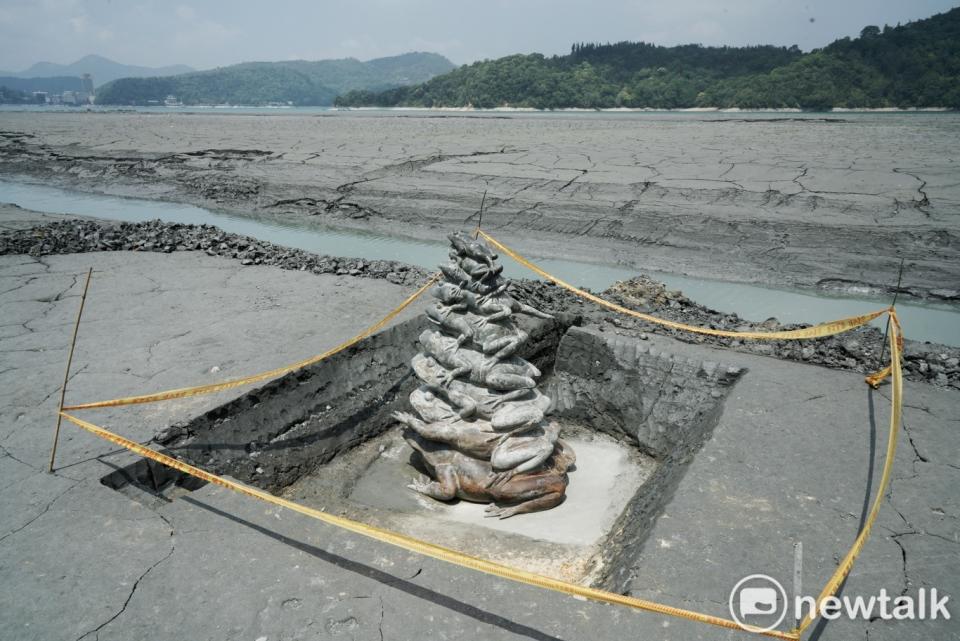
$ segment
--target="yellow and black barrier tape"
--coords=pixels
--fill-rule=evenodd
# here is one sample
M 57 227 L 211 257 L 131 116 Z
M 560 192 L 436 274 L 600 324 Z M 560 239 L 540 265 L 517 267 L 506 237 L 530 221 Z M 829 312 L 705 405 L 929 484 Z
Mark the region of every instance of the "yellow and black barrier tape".
M 275 378 L 320 362 L 352 346 L 375 333 L 384 327 L 430 288 L 439 279 L 440 273 L 436 273 L 426 283 L 380 320 L 346 341 L 322 353 L 289 365 L 246 377 L 205 385 L 176 389 L 150 394 L 66 406 L 62 409 L 71 411 L 149 403 L 208 394 L 242 386 Z
M 497 563 L 399 533 L 335 515 L 278 497 L 257 488 L 205 471 L 118 435 L 92 423 L 61 411 L 62 417 L 89 432 L 129 451 L 205 481 L 304 515 L 387 544 L 449 563 L 517 582 L 591 600 L 657 613 L 735 630 L 743 629 L 736 621 L 572 583 Z M 800 637 L 797 633 L 772 630 L 762 633 L 770 637 L 795 641 Z

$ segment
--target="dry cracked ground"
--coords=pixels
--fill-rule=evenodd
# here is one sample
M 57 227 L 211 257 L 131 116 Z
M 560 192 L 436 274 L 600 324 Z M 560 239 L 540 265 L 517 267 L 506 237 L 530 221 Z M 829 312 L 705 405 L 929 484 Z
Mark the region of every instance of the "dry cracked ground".
M 410 290 L 385 281 L 281 270 L 193 252 L 160 253 L 114 252 L 43 257 L 0 256 L 0 585 L 1 639 L 51 641 L 202 639 L 258 641 L 300 640 L 527 639 L 542 641 L 589 639 L 727 640 L 753 637 L 717 628 L 578 600 L 463 570 L 378 544 L 209 485 L 170 501 L 136 501 L 103 485 L 99 479 L 134 459 L 107 443 L 65 424 L 54 475 L 45 471 L 70 333 L 87 267 L 96 269 L 66 399 L 75 402 L 210 382 L 279 366 L 339 343 L 404 298 Z M 748 369 L 727 400 L 713 437 L 695 457 L 631 571 L 629 594 L 727 617 L 725 598 L 733 583 L 749 571 L 791 577 L 793 541 L 804 542 L 804 586 L 812 592 L 825 582 L 859 529 L 868 493 L 876 488 L 885 442 L 889 387 L 870 394 L 859 375 L 650 337 L 665 357 L 720 361 Z M 912 594 L 931 586 L 960 599 L 960 556 L 956 392 L 907 382 L 905 412 L 893 482 L 872 537 L 844 590 L 850 594 Z M 83 416 L 143 443 L 168 426 L 214 407 L 241 392 L 90 413 Z M 960 626 L 942 619 L 934 622 L 837 621 L 814 633 L 821 641 L 960 639 Z
M 0 172 L 88 190 L 162 198 L 267 217 L 308 216 L 327 223 L 437 239 L 455 227 L 474 224 L 485 192 L 484 228 L 535 256 L 558 256 L 736 281 L 816 288 L 873 287 L 882 292 L 895 285 L 901 258 L 905 261 L 904 286 L 916 296 L 957 301 L 960 289 L 960 186 L 955 150 L 960 140 L 960 117 L 954 114 L 852 114 L 834 117 L 739 117 L 731 115 L 495 117 L 375 115 L 339 112 L 325 115 L 105 114 L 0 113 Z

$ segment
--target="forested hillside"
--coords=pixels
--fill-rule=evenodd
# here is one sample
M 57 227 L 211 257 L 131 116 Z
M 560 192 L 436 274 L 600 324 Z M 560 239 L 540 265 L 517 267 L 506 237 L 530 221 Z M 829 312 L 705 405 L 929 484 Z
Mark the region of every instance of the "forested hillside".
M 64 76 L 52 77 L 23 78 L 15 77 L 0 77 L 0 86 L 13 91 L 29 94 L 36 91 L 52 93 L 61 93 L 65 91 L 80 91 L 84 88 L 80 77 Z
M 823 109 L 833 107 L 960 107 L 960 8 L 903 26 L 865 27 L 857 39 L 843 38 L 822 49 L 804 53 L 795 47 L 705 47 L 698 45 L 663 47 L 646 43 L 574 44 L 569 55 L 548 57 L 539 54 L 519 55 L 474 63 L 415 86 L 395 88 L 385 91 L 356 90 L 340 96 L 335 103 L 344 106 L 495 107 L 502 106 L 542 108 L 669 108 L 714 107 Z

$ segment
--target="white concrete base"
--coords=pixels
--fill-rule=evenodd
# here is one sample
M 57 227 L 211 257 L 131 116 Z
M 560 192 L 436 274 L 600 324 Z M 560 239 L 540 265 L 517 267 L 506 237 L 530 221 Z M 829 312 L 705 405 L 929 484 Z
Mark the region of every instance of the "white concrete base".
M 484 517 L 485 504 L 456 500 L 446 503 L 419 494 L 406 486 L 418 473 L 408 462 L 412 449 L 398 438 L 372 463 L 358 480 L 349 497 L 351 501 L 380 508 L 429 512 L 429 516 L 516 534 L 543 541 L 587 546 L 595 544 L 605 535 L 629 501 L 654 469 L 653 462 L 640 459 L 628 446 L 599 435 L 588 439 L 581 437 L 565 438 L 577 455 L 576 467 L 570 471 L 566 499 L 561 505 L 546 511 L 520 515 L 503 520 Z

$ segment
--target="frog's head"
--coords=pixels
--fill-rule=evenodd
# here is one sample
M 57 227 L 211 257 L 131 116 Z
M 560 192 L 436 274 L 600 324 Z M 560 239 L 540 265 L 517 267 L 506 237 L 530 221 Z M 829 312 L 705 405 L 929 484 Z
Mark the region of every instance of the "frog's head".
M 436 286 L 434 290 L 434 296 L 444 304 L 450 304 L 458 302 L 463 299 L 463 292 L 461 288 L 450 283 L 445 282 Z

